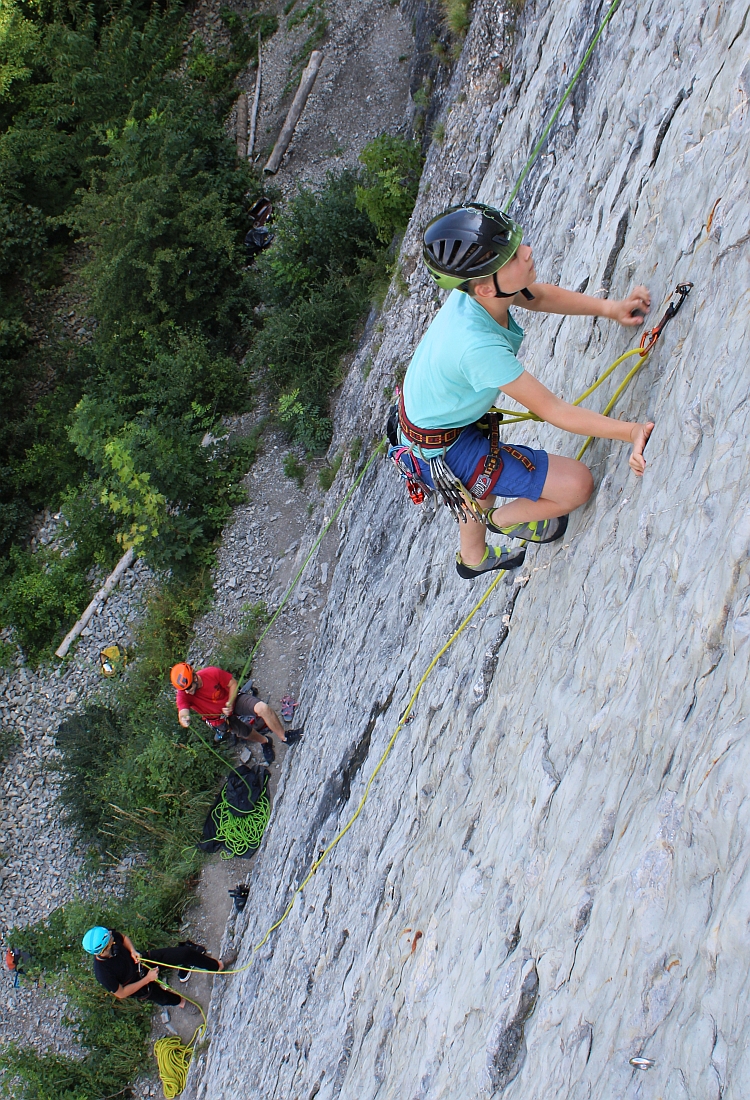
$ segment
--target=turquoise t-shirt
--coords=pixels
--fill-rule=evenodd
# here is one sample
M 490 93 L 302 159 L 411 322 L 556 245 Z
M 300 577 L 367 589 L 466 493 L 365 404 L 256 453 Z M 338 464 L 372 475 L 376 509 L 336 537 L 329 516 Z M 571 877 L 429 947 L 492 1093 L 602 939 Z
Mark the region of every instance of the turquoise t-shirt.
M 431 323 L 413 355 L 403 383 L 404 404 L 409 421 L 422 428 L 448 428 L 468 425 L 482 417 L 495 402 L 499 388 L 519 378 L 525 367 L 516 358 L 524 333 L 509 313 L 508 329 L 496 322 L 487 311 L 466 293 L 454 290 Z M 441 452 L 429 450 L 425 454 Z

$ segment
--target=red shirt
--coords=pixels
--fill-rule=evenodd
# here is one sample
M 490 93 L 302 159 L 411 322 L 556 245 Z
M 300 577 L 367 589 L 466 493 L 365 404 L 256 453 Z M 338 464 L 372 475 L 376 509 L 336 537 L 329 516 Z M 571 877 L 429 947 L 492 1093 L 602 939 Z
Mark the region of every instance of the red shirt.
M 229 698 L 229 685 L 232 679 L 231 673 L 213 666 L 198 670 L 202 684 L 193 695 L 182 690 L 178 690 L 176 694 L 176 703 L 178 711 L 185 709 L 193 710 L 205 718 L 212 725 L 219 725 L 224 721 L 224 717 L 221 713 Z

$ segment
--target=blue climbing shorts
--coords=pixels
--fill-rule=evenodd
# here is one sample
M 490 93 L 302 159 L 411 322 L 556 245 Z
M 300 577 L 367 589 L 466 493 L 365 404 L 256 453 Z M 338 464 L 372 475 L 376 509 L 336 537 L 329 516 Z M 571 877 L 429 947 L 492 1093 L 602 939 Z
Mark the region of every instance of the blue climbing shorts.
M 477 499 L 485 499 L 489 494 L 504 497 L 521 497 L 534 501 L 541 497 L 548 472 L 548 455 L 546 451 L 525 447 L 500 444 L 500 467 L 487 477 L 483 472 L 485 458 L 489 451 L 490 445 L 488 438 L 472 424 L 462 431 L 458 439 L 446 452 L 445 459 L 450 469 Z M 428 461 L 423 460 L 415 453 L 421 476 L 427 487 L 434 488 Z

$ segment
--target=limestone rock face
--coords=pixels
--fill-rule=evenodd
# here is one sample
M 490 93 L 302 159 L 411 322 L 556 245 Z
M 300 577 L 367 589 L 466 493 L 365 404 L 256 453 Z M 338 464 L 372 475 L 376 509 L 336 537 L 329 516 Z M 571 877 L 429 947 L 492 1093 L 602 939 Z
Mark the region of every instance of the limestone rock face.
M 340 555 L 303 695 L 306 738 L 289 756 L 266 839 L 252 869 L 250 901 L 232 930 L 244 974 L 216 981 L 206 1048 L 195 1058 L 186 1095 L 206 1100 L 257 1094 L 295 1100 L 447 1100 L 501 1096 L 509 1100 L 746 1098 L 750 1093 L 748 1023 L 750 752 L 747 665 L 750 650 L 748 316 L 750 23 L 745 2 L 624 0 L 512 208 L 535 249 L 539 279 L 620 297 L 636 282 L 650 286 L 655 322 L 677 281 L 695 283 L 690 298 L 615 411 L 628 419 L 655 419 L 643 481 L 629 474 L 626 446 L 598 440 L 586 455 L 598 487 L 589 505 L 573 516 L 564 543 L 530 550 L 520 577 L 504 579 L 434 669 L 372 786 L 362 813 L 301 893 L 283 925 L 252 953 L 314 861 L 350 819 L 413 691 L 434 656 L 488 586 L 459 580 L 453 563 L 457 532 L 445 509 L 414 508 L 389 465 L 378 459 L 342 518 Z M 400 262 L 410 296 L 392 295 L 353 367 L 339 405 L 336 448 L 355 435 L 379 439 L 390 387 L 440 303 L 418 262 L 420 226 L 450 201 L 469 196 L 502 204 L 606 9 L 576 0 L 526 4 L 518 17 L 493 0 L 479 0 L 452 87 L 443 145 L 433 145 Z M 519 312 L 525 366 L 558 393 L 572 399 L 638 337 L 609 321 Z M 571 456 L 579 442 L 541 423 L 507 436 Z M 589 400 L 602 410 L 615 378 Z M 637 1054 L 655 1062 L 644 1072 L 628 1064 Z M 346 466 L 331 496 L 347 488 Z

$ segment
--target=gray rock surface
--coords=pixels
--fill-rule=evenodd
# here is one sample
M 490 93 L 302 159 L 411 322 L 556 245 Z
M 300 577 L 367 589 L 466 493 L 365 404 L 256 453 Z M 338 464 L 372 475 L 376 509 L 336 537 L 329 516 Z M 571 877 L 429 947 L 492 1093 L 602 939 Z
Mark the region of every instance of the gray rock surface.
M 303 690 L 309 703 L 305 750 L 285 760 L 271 824 L 256 862 L 250 901 L 228 930 L 248 971 L 215 984 L 207 1047 L 195 1058 L 186 1096 L 208 1100 L 252 1092 L 308 1100 L 503 1098 L 745 1098 L 750 1090 L 747 1032 L 748 874 L 748 572 L 747 349 L 749 28 L 746 5 L 625 0 L 514 207 L 534 246 L 540 278 L 619 296 L 635 281 L 651 286 L 656 319 L 677 280 L 696 283 L 691 298 L 620 405 L 621 415 L 657 420 L 642 483 L 629 474 L 625 447 L 599 441 L 589 453 L 597 494 L 573 519 L 565 544 L 530 550 L 520 583 L 503 582 L 435 669 L 375 782 L 362 814 L 305 888 L 284 925 L 253 955 L 253 947 L 284 910 L 313 860 L 350 818 L 411 694 L 434 654 L 484 591 L 458 580 L 452 562 L 456 532 L 445 512 L 413 508 L 389 467 L 378 461 L 342 521 L 340 550 Z M 472 195 L 501 203 L 604 12 L 579 2 L 526 5 L 517 26 L 496 0 L 476 0 L 472 27 L 452 85 L 444 144 L 430 152 L 418 207 L 400 255 L 410 297 L 391 296 L 341 395 L 334 448 L 353 435 L 380 437 L 386 395 L 439 303 L 417 262 L 419 227 L 449 200 Z M 605 321 L 526 316 L 525 365 L 556 391 L 572 398 L 632 343 L 633 336 Z M 512 435 L 571 455 L 576 441 L 542 424 Z M 655 1061 L 647 1072 L 628 1064 L 635 1054 Z

